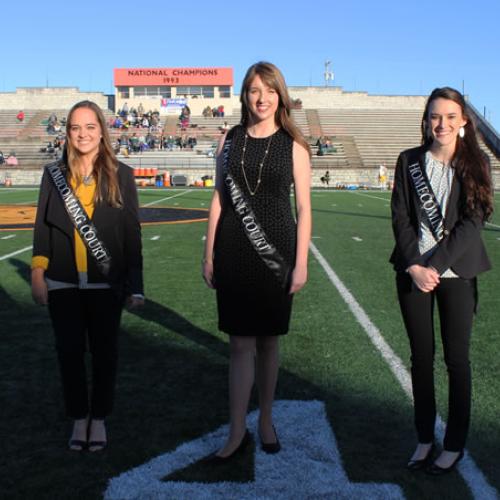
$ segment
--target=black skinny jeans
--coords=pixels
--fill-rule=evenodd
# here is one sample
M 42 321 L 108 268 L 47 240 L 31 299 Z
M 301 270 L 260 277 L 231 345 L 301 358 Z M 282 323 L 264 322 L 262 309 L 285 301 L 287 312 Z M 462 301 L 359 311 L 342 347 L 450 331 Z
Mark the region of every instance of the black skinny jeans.
M 69 288 L 49 292 L 49 310 L 55 335 L 55 341 L 62 381 L 64 401 L 67 415 L 74 419 L 82 419 L 88 415 L 96 419 L 102 419 L 111 413 L 113 405 L 117 360 L 118 334 L 122 308 L 122 304 L 111 289 L 96 290 Z M 89 402 L 89 396 L 85 360 L 86 345 L 91 353 L 92 365 L 91 398 Z
M 415 423 L 419 443 L 429 443 L 433 441 L 436 413 L 433 366 L 435 349 L 433 313 L 435 300 L 439 309 L 440 329 L 445 361 L 448 372 L 449 389 L 448 408 L 448 419 L 444 442 L 444 449 L 450 451 L 459 451 L 464 449 L 469 426 L 471 402 L 471 372 L 469 358 L 469 344 L 476 301 L 476 279 L 469 280 L 458 278 L 441 278 L 440 284 L 431 293 L 425 293 L 418 290 L 407 273 L 401 273 L 396 276 L 398 297 L 411 348 L 411 371 L 414 401 Z

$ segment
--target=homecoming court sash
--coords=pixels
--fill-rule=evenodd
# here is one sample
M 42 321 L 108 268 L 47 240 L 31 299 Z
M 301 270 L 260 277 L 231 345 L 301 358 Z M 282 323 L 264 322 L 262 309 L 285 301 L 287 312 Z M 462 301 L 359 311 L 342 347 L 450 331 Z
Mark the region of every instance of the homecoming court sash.
M 421 212 L 424 213 L 429 223 L 432 233 L 438 243 L 442 239 L 445 233 L 444 228 L 444 219 L 438 202 L 428 179 L 422 170 L 420 162 L 416 162 L 408 166 L 410 177 L 417 196 Z
M 240 221 L 244 232 L 249 241 L 259 256 L 266 265 L 274 274 L 283 288 L 287 288 L 289 279 L 290 268 L 278 251 L 268 238 L 258 220 L 243 192 L 234 179 L 229 171 L 229 156 L 232 139 L 226 139 L 223 149 L 223 178 L 236 215 Z
M 111 257 L 103 242 L 99 240 L 97 230 L 85 211 L 76 195 L 68 184 L 58 162 L 48 165 L 47 169 L 54 184 L 62 200 L 69 217 L 89 252 L 96 262 L 99 270 L 106 278 L 109 273 L 111 262 Z

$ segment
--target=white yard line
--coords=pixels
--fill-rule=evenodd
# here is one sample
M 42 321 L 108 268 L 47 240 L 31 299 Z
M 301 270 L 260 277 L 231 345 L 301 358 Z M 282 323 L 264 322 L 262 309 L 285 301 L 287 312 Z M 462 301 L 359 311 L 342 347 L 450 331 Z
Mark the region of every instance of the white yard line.
M 23 248 L 11 253 L 6 255 L 0 256 L 0 261 L 4 260 L 19 254 L 32 249 L 32 246 L 28 246 L 28 247 Z
M 500 226 L 492 223 L 486 222 L 486 225 L 496 228 L 500 229 Z
M 191 192 L 191 190 L 186 190 L 171 196 L 159 199 L 143 205 L 141 206 L 146 207 L 165 201 L 179 196 L 181 196 L 187 193 Z
M 386 202 L 390 202 L 390 199 L 381 197 L 380 196 L 376 196 L 363 193 L 357 192 L 354 191 L 353 193 L 358 195 L 361 196 L 376 199 L 381 200 Z
M 401 360 L 385 340 L 380 332 L 354 297 L 337 275 L 315 245 L 311 241 L 310 249 L 330 280 L 352 312 L 358 322 L 365 331 L 388 365 L 408 397 L 412 400 L 411 376 Z M 475 499 L 482 500 L 498 500 L 500 494 L 488 482 L 486 478 L 466 450 L 464 458 L 459 464 L 458 469 L 471 491 Z M 437 421 L 436 432 L 439 439 L 443 440 L 445 424 L 439 415 Z

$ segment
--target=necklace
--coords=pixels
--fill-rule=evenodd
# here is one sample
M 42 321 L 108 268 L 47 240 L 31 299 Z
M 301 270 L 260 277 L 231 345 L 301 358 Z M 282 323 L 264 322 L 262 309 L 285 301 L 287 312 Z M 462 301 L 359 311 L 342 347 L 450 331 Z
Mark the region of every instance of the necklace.
M 251 189 L 249 184 L 247 178 L 244 165 L 245 161 L 245 155 L 248 137 L 248 134 L 245 132 L 244 142 L 241 162 L 241 166 L 245 182 L 248 190 L 251 196 L 255 195 L 261 183 L 262 173 L 264 163 L 268 154 L 269 150 L 272 140 L 274 133 L 269 137 L 262 161 L 259 164 L 258 176 L 255 188 L 254 190 Z
M 93 181 L 93 175 L 91 172 L 90 174 L 82 176 L 82 180 L 84 185 L 87 186 L 91 185 Z

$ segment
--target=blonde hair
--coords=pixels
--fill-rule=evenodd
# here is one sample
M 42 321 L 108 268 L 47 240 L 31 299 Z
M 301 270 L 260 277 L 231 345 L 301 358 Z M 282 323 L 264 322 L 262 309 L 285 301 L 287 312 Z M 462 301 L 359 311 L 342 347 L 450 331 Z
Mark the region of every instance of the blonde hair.
M 294 140 L 305 148 L 311 156 L 310 147 L 304 136 L 291 117 L 292 102 L 289 95 L 285 80 L 280 70 L 273 64 L 265 61 L 261 61 L 252 65 L 248 70 L 243 81 L 240 95 L 241 109 L 241 123 L 244 127 L 248 126 L 251 117 L 248 102 L 248 91 L 254 78 L 258 75 L 266 85 L 273 89 L 278 93 L 279 99 L 278 108 L 275 115 L 275 122 L 289 134 Z
M 94 161 L 93 168 L 93 175 L 96 181 L 95 202 L 102 202 L 104 200 L 114 207 L 122 207 L 122 199 L 118 179 L 118 161 L 111 146 L 111 142 L 104 115 L 98 105 L 91 101 L 85 100 L 74 105 L 71 109 L 68 114 L 66 125 L 66 139 L 63 154 L 63 160 L 69 170 L 70 175 L 76 180 L 77 184 L 82 183 L 82 177 L 78 169 L 79 155 L 78 151 L 73 147 L 69 138 L 69 134 L 73 114 L 77 109 L 84 108 L 92 110 L 95 114 L 101 129 L 101 139 L 98 153 Z

